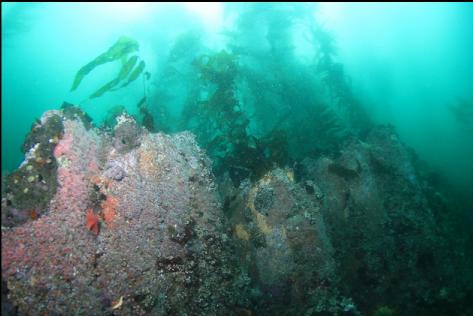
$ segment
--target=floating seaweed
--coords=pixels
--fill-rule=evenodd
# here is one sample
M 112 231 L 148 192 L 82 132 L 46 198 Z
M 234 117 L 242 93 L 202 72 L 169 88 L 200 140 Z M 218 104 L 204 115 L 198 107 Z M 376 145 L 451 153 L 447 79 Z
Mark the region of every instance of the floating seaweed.
M 105 92 L 109 91 L 118 84 L 119 81 L 118 78 L 116 78 L 114 79 L 103 86 L 91 95 L 89 98 L 94 98 L 99 97 L 105 93 Z
M 138 77 L 143 71 L 145 67 L 145 65 L 144 61 L 141 61 L 139 64 L 130 75 L 127 81 L 120 87 L 124 87 L 128 85 L 132 82 L 136 80 Z
M 116 43 L 109 48 L 105 53 L 103 53 L 87 64 L 80 69 L 75 76 L 71 91 L 75 91 L 84 78 L 88 74 L 97 67 L 106 63 L 113 62 L 117 60 L 121 60 L 121 67 L 117 77 L 111 80 L 88 97 L 91 99 L 99 97 L 109 91 L 115 91 L 120 82 L 125 81 L 120 87 L 121 88 L 126 86 L 137 79 L 143 72 L 145 68 L 145 63 L 141 60 L 135 68 L 135 66 L 139 60 L 138 56 L 134 55 L 129 58 L 127 58 L 129 54 L 136 53 L 139 49 L 139 45 L 137 41 L 131 38 L 122 36 L 118 39 Z M 149 72 L 145 72 L 146 79 L 150 78 Z

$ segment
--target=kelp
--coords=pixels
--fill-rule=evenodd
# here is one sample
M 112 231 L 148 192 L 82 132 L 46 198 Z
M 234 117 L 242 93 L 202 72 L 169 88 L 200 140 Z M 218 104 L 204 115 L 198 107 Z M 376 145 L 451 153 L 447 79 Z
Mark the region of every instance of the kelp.
M 110 90 L 117 85 L 119 81 L 118 78 L 116 78 L 106 84 L 95 92 L 89 97 L 90 99 L 94 98 L 99 97 L 105 93 L 106 92 Z
M 455 103 L 448 106 L 449 111 L 454 118 L 461 126 L 473 128 L 473 101 L 468 100 L 460 98 L 459 97 Z
M 154 125 L 154 119 L 151 113 L 147 107 L 148 102 L 147 101 L 147 97 L 145 96 L 138 102 L 137 107 L 142 117 L 142 124 L 148 131 L 155 132 Z
M 98 66 L 124 57 L 129 53 L 137 51 L 139 47 L 137 42 L 131 38 L 125 37 L 120 37 L 115 44 L 111 47 L 104 53 L 100 55 L 90 62 L 81 68 L 76 75 L 72 86 L 71 91 L 74 91 L 79 85 L 85 76 Z
M 235 151 L 246 146 L 248 135 L 246 130 L 249 122 L 244 113 L 240 111 L 240 105 L 235 93 L 235 82 L 238 68 L 237 61 L 234 55 L 223 50 L 213 54 L 206 54 L 196 57 L 192 64 L 195 68 L 199 76 L 199 84 L 201 89 L 205 90 L 209 85 L 213 85 L 215 91 L 205 100 L 197 100 L 190 98 L 184 109 L 182 120 L 183 127 L 192 131 L 196 134 L 199 141 L 203 144 L 214 161 L 214 173 L 219 174 L 224 171 L 223 167 L 231 164 L 236 165 L 242 165 L 235 155 Z
M 178 36 L 175 41 L 174 44 L 169 53 L 169 62 L 176 62 L 183 59 L 188 57 L 190 52 L 195 52 L 199 50 L 200 44 L 200 36 L 198 32 L 193 30 L 184 33 Z
M 128 58 L 129 55 L 138 51 L 139 49 L 139 45 L 137 41 L 128 37 L 122 36 L 104 53 L 101 54 L 93 60 L 82 67 L 77 73 L 74 79 L 71 90 L 72 91 L 76 90 L 84 78 L 93 70 L 97 67 L 103 64 L 120 60 L 122 64 L 118 76 L 110 81 L 93 93 L 89 98 L 95 98 L 100 96 L 109 91 L 115 91 L 120 82 L 126 80 L 120 87 L 124 87 L 136 80 L 145 68 L 145 63 L 141 60 L 137 67 L 136 65 L 139 60 L 139 56 L 135 55 Z M 147 79 L 149 79 L 149 74 L 147 71 Z
M 138 59 L 138 56 L 135 55 L 131 57 L 128 60 L 121 69 L 118 77 L 120 81 L 126 78 L 129 74 L 135 65 Z
M 224 50 L 220 51 L 220 52 L 210 55 L 205 54 L 197 58 L 193 63 L 200 73 L 202 79 L 206 81 L 224 85 L 229 84 L 227 81 L 233 82 L 233 80 L 237 73 L 237 65 L 238 65 L 236 56 Z
M 120 87 L 124 87 L 128 85 L 132 82 L 136 80 L 138 77 L 143 71 L 145 67 L 145 65 L 144 61 L 141 61 L 140 63 L 130 75 L 127 82 L 123 83 L 124 84 Z

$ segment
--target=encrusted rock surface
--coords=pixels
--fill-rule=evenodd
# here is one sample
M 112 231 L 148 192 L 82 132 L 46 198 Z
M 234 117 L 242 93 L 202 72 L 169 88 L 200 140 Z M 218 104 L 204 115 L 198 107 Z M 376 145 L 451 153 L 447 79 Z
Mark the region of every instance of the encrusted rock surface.
M 86 114 L 68 104 L 63 110 L 46 112 L 25 141 L 26 158 L 21 167 L 3 180 L 6 188 L 2 193 L 2 313 L 27 315 L 429 315 L 467 315 L 462 308 L 472 296 L 471 256 L 460 233 L 452 231 L 450 203 L 419 174 L 409 151 L 390 127 L 375 128 L 362 140 L 355 138 L 347 142 L 337 156 L 308 158 L 291 168 L 275 168 L 256 181 L 244 180 L 236 186 L 228 174 L 214 180 L 211 170 L 211 162 L 197 145 L 193 135 L 186 132 L 170 135 L 150 133 L 127 115 L 118 116 L 113 132 L 92 128 Z
M 134 130 L 125 144 L 111 136 L 94 129 L 87 129 L 81 120 L 66 117 L 59 111 L 64 128 L 62 136 L 51 153 L 57 162 L 57 176 L 58 188 L 45 215 L 16 227 L 2 228 L 2 276 L 8 285 L 10 299 L 19 309 L 20 314 L 30 315 L 59 314 L 77 314 L 98 315 L 103 314 L 130 315 L 229 314 L 238 303 L 231 284 L 240 275 L 230 266 L 231 252 L 225 250 L 228 239 L 223 230 L 221 209 L 211 175 L 209 161 L 198 147 L 191 133 L 182 133 L 171 136 Z M 98 223 L 88 223 L 88 211 L 93 213 Z M 115 134 L 123 137 L 123 125 L 119 123 Z M 98 234 L 88 229 L 89 225 L 99 225 Z M 124 124 L 134 126 L 129 117 Z
M 238 241 L 238 250 L 241 254 L 243 266 L 246 266 L 257 289 L 254 307 L 257 314 L 270 315 L 281 313 L 299 315 L 310 309 L 312 313 L 321 312 L 357 312 L 350 300 L 338 295 L 337 282 L 333 248 L 325 227 L 320 198 L 301 184 L 295 182 L 293 171 L 289 169 L 276 169 L 271 171 L 253 185 L 247 182 L 241 184 L 239 194 L 230 204 L 230 221 L 233 225 L 233 232 Z M 317 306 L 312 305 L 315 301 Z
M 359 313 L 369 315 L 460 314 L 472 292 L 471 256 L 465 255 L 466 244 L 462 238 L 451 231 L 452 223 L 444 220 L 452 214 L 450 208 L 417 172 L 411 153 L 390 127 L 376 127 L 362 140 L 356 138 L 348 141 L 338 156 L 306 159 L 293 170 L 289 169 L 275 169 L 255 183 L 243 182 L 237 190 L 231 187 L 229 179 L 221 181 L 220 190 L 225 198 L 225 211 L 239 245 L 238 249 L 242 260 L 259 292 L 253 306 L 259 314 L 318 315 L 322 313 L 355 315 Z

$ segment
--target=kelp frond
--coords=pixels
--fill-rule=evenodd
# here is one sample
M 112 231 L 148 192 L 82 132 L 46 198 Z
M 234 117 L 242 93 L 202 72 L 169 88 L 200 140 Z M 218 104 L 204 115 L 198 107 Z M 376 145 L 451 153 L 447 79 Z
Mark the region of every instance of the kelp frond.
M 145 63 L 141 60 L 138 64 L 139 58 L 136 54 L 128 58 L 129 55 L 138 51 L 139 49 L 139 45 L 137 41 L 128 37 L 122 36 L 104 53 L 101 54 L 93 60 L 82 67 L 77 73 L 74 79 L 71 90 L 72 91 L 76 90 L 84 78 L 93 70 L 97 67 L 103 64 L 120 60 L 121 62 L 121 67 L 118 76 L 110 81 L 88 97 L 90 98 L 95 98 L 100 96 L 109 91 L 114 91 L 114 88 L 118 86 L 120 82 L 126 80 L 120 87 L 124 87 L 137 79 L 143 72 L 145 68 Z

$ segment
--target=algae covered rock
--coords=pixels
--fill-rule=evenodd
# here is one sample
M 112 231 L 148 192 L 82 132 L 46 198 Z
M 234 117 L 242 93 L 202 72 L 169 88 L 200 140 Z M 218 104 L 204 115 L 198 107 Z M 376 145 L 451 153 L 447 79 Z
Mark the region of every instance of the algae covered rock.
M 316 159 L 306 159 L 294 169 L 273 169 L 256 182 L 242 181 L 238 188 L 232 186 L 230 178 L 221 180 L 219 184 L 225 203 L 225 213 L 229 219 L 242 266 L 247 270 L 252 280 L 253 292 L 251 299 L 256 314 L 313 315 L 368 315 L 388 312 L 401 315 L 412 315 L 420 312 L 438 313 L 438 303 L 443 302 L 441 313 L 454 314 L 460 307 L 452 302 L 467 302 L 471 276 L 471 261 L 465 260 L 463 252 L 454 250 L 465 241 L 450 235 L 445 223 L 436 214 L 450 212 L 445 204 L 432 203 L 432 198 L 416 168 L 411 152 L 400 140 L 391 127 L 376 127 L 364 139 L 354 138 L 346 142 L 337 156 L 322 156 Z M 452 303 L 445 304 L 448 296 Z
M 447 236 L 441 233 L 442 223 L 435 216 L 421 178 L 416 169 L 409 149 L 400 141 L 392 127 L 378 127 L 371 130 L 365 140 L 353 139 L 345 144 L 338 157 L 322 157 L 318 159 L 306 159 L 303 163 L 303 178 L 317 183 L 323 197 L 321 210 L 327 227 L 327 233 L 336 251 L 334 258 L 338 265 L 337 274 L 342 281 L 340 289 L 345 293 L 350 293 L 360 310 L 375 314 L 382 310 L 395 310 L 403 315 L 417 314 L 419 310 L 436 310 L 434 301 L 445 300 L 439 296 L 443 289 L 452 287 L 458 290 L 457 294 L 464 295 L 459 288 L 466 289 L 464 281 L 456 280 L 458 275 L 451 270 L 452 265 L 461 270 L 467 261 L 459 264 L 452 251 L 454 244 L 447 243 Z
M 248 269 L 258 295 L 254 297 L 254 308 L 257 314 L 270 315 L 279 313 L 288 314 L 301 314 L 310 309 L 314 312 L 343 312 L 342 304 L 343 298 L 338 295 L 336 269 L 334 258 L 334 250 L 326 230 L 321 207 L 321 201 L 313 191 L 306 189 L 304 185 L 294 181 L 294 175 L 292 169 L 274 169 L 252 185 L 248 182 L 241 185 L 239 194 L 229 203 L 230 220 L 242 259 L 242 265 Z M 317 300 L 318 306 L 313 306 L 314 294 L 318 295 Z M 329 301 L 335 302 L 333 306 L 327 305 Z
M 144 130 L 139 133 L 140 141 L 124 150 L 117 150 L 114 146 L 117 137 L 124 137 L 123 134 L 113 136 L 93 128 L 87 129 L 80 118 L 67 118 L 62 111 L 55 111 L 63 126 L 62 134 L 52 152 L 57 165 L 57 190 L 48 203 L 47 214 L 16 227 L 2 229 L 2 277 L 8 287 L 10 300 L 19 310 L 19 314 L 40 315 L 45 313 L 60 314 L 100 314 L 133 315 L 195 314 L 210 315 L 231 313 L 240 299 L 233 289 L 233 282 L 241 276 L 234 267 L 223 225 L 220 206 L 210 170 L 210 163 L 189 133 L 182 133 L 171 136 L 160 134 L 151 134 Z
M 471 285 L 471 263 L 460 250 L 465 248 L 462 240 L 448 230 L 448 205 L 419 174 L 410 151 L 389 127 L 374 128 L 364 139 L 353 138 L 344 143 L 337 155 L 308 158 L 290 168 L 273 168 L 256 180 L 248 174 L 235 182 L 229 172 L 214 180 L 211 162 L 189 131 L 173 134 L 151 133 L 126 114 L 117 116 L 114 130 L 96 129 L 85 113 L 69 104 L 58 110 L 46 112 L 32 129 L 25 142 L 26 161 L 4 181 L 2 204 L 2 310 L 23 315 L 66 314 L 113 315 L 302 315 L 455 314 L 460 308 L 458 302 L 468 302 Z M 44 183 L 48 189 L 40 194 Z
M 57 162 L 54 156 L 53 151 L 63 133 L 63 128 L 62 118 L 58 112 L 54 111 L 50 111 L 34 124 L 29 132 L 23 145 L 23 150 L 25 154 L 25 159 L 18 169 L 17 169 L 7 176 L 5 184 L 5 196 L 2 202 L 2 225 L 11 227 L 21 224 L 27 221 L 35 219 L 47 211 L 49 202 L 56 192 L 57 186 Z

